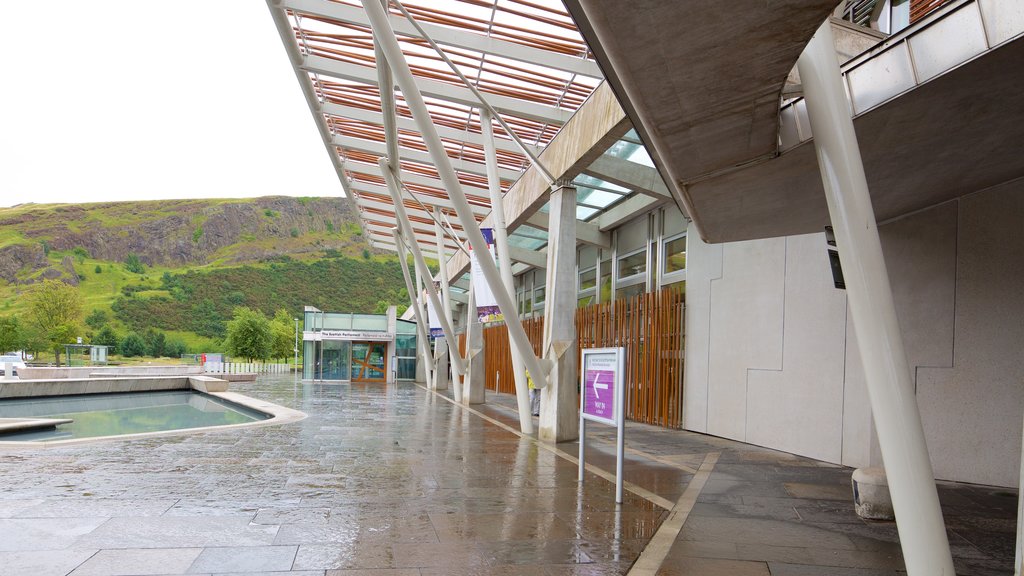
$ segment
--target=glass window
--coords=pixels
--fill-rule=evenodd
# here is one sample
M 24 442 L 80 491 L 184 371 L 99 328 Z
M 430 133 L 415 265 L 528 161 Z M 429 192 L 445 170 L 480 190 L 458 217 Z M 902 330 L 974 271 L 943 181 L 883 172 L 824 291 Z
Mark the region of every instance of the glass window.
M 664 287 L 674 291 L 685 292 L 686 281 L 675 282 L 675 283 L 668 284 Z
M 534 289 L 534 302 L 535 306 L 540 307 L 544 303 L 546 295 L 545 288 L 543 287 L 539 287 Z
M 618 262 L 618 278 L 621 280 L 636 275 L 646 273 L 646 266 L 647 256 L 645 250 L 641 250 L 632 254 L 621 257 Z
M 665 254 L 664 273 L 667 274 L 684 270 L 686 269 L 686 234 L 676 238 L 670 239 L 665 241 Z
M 639 283 L 628 286 L 616 288 L 616 300 L 620 299 L 631 298 L 645 292 L 645 287 L 644 283 Z
M 357 330 L 364 330 L 387 331 L 387 317 L 383 315 L 361 314 L 354 314 L 351 324 L 351 328 Z
M 578 307 L 581 308 L 591 305 L 594 299 L 594 296 L 586 296 L 578 298 Z
M 395 355 L 399 357 L 411 357 L 415 358 L 416 354 L 416 342 L 417 338 L 415 334 L 410 335 L 406 334 L 400 334 L 396 336 L 395 343 Z
M 586 270 L 581 271 L 579 277 L 579 284 L 578 291 L 584 291 L 592 289 L 596 286 L 596 268 L 591 268 Z

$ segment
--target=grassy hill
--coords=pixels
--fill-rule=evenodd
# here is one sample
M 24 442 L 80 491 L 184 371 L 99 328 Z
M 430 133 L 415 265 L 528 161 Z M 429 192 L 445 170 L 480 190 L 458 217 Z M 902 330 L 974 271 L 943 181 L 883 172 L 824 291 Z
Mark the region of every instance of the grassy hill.
M 235 306 L 257 307 L 269 315 L 281 307 L 300 319 L 304 304 L 327 310 L 370 312 L 385 304 L 407 304 L 399 263 L 393 253 L 371 250 L 343 199 L 268 197 L 238 200 L 198 200 L 104 203 L 73 205 L 25 205 L 0 209 L 0 316 L 22 315 L 24 291 L 43 278 L 56 278 L 77 286 L 85 301 L 86 315 L 99 311 L 119 334 L 156 328 L 196 349 L 211 349 L 223 332 L 223 324 Z M 132 254 L 142 266 L 133 273 L 125 263 Z M 87 337 L 99 327 L 84 327 Z

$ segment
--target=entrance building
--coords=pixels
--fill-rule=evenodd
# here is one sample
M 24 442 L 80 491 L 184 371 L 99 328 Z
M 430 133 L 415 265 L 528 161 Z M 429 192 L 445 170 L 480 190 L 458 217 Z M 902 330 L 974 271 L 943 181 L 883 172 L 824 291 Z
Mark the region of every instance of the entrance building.
M 304 310 L 303 355 L 303 380 L 366 382 L 381 382 L 415 379 L 416 369 L 416 344 L 415 323 L 397 319 L 395 307 L 390 307 L 386 314 L 365 314 L 325 312 L 307 305 Z

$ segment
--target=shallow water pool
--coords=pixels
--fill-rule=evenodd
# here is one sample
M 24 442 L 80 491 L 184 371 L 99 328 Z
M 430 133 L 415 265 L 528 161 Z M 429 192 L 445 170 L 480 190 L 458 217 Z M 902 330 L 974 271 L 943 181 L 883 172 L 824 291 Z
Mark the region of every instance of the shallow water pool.
M 73 423 L 59 425 L 54 429 L 6 434 L 0 435 L 0 441 L 41 441 L 99 437 L 167 431 L 245 423 L 269 419 L 271 415 L 209 395 L 189 390 L 87 395 L 0 400 L 0 418 L 73 418 Z

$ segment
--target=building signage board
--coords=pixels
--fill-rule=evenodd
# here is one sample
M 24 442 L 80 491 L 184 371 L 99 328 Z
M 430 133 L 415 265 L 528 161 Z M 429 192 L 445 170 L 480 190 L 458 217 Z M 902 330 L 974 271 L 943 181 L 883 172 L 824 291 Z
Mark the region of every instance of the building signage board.
M 440 319 L 434 307 L 431 299 L 424 294 L 425 301 L 426 299 L 429 330 L 429 338 L 434 339 L 445 336 L 444 334 Z
M 350 340 L 385 341 L 389 341 L 394 340 L 394 334 L 386 332 L 370 331 L 335 330 L 322 330 L 320 333 L 323 338 Z
M 586 422 L 591 421 L 617 427 L 616 503 L 622 503 L 624 440 L 624 348 L 597 348 L 581 350 L 581 378 L 579 458 L 579 482 L 584 482 Z
M 491 323 L 504 321 L 494 294 L 484 276 L 476 253 L 469 246 L 471 271 L 471 277 L 476 305 L 478 318 L 481 323 Z M 491 257 L 495 259 L 495 249 L 493 229 L 489 228 L 480 228 L 481 232 L 487 244 Z

